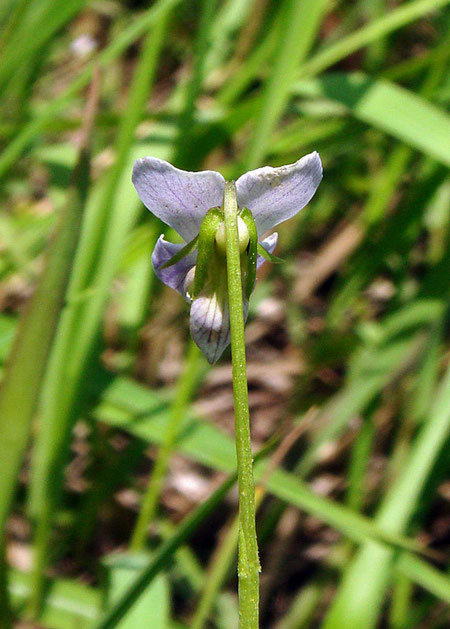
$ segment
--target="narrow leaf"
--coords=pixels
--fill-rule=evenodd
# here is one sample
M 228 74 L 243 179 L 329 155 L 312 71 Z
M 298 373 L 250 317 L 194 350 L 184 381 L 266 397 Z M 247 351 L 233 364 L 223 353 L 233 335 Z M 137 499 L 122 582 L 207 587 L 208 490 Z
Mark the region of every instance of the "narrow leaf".
M 362 73 L 330 73 L 313 80 L 302 81 L 296 84 L 294 90 L 294 94 L 326 98 L 338 102 L 347 107 L 350 113 L 362 121 L 389 134 L 446 165 L 450 166 L 450 118 L 445 112 L 421 97 L 400 86 L 383 79 L 373 79 Z
M 98 96 L 98 78 L 93 84 L 89 103 L 86 110 L 85 143 L 81 148 L 78 162 L 74 170 L 66 204 L 60 218 L 60 223 L 47 259 L 47 263 L 34 295 L 20 323 L 5 371 L 0 393 L 0 431 L 2 435 L 0 442 L 0 531 L 4 530 L 5 523 L 11 503 L 20 467 L 29 436 L 32 420 L 40 390 L 49 352 L 52 344 L 63 305 L 74 255 L 80 232 L 82 217 L 88 191 L 90 154 L 88 147 Z

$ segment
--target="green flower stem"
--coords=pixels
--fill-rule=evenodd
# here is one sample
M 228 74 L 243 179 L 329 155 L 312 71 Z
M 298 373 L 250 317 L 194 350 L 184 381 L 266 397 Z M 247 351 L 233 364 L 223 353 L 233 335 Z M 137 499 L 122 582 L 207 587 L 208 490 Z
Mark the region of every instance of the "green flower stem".
M 190 625 L 190 629 L 203 629 L 207 621 L 220 590 L 226 578 L 235 556 L 238 543 L 239 527 L 239 517 L 235 517 L 220 543 L 211 563 L 201 596 L 194 616 Z M 301 421 L 280 443 L 258 477 L 258 481 L 255 492 L 255 509 L 257 513 L 266 494 L 268 479 L 277 468 L 289 449 L 296 441 L 299 434 L 303 429 Z M 273 435 L 265 447 L 269 449 L 277 443 L 281 433 Z
M 228 182 L 225 187 L 224 196 L 224 216 L 226 239 L 226 253 L 231 334 L 232 370 L 235 422 L 237 463 L 239 493 L 239 546 L 238 569 L 240 629 L 257 629 L 259 610 L 259 561 L 255 522 L 255 491 L 251 445 L 245 348 L 243 302 L 237 212 L 236 188 L 234 182 Z
M 166 472 L 169 460 L 175 446 L 181 423 L 185 416 L 186 410 L 198 381 L 199 360 L 202 354 L 193 341 L 190 341 L 188 352 L 183 373 L 178 383 L 176 394 L 170 412 L 170 416 L 163 444 L 159 451 L 155 465 L 130 543 L 130 549 L 134 551 L 141 551 L 145 545 L 149 525 L 154 518 Z
M 218 548 L 217 552 L 212 560 L 211 567 L 206 578 L 203 591 L 194 616 L 189 629 L 203 629 L 207 621 L 220 590 L 225 580 L 236 555 L 236 550 L 238 542 L 239 528 L 239 516 L 231 524 Z M 265 494 L 265 488 L 257 487 L 255 494 L 255 509 L 257 511 Z

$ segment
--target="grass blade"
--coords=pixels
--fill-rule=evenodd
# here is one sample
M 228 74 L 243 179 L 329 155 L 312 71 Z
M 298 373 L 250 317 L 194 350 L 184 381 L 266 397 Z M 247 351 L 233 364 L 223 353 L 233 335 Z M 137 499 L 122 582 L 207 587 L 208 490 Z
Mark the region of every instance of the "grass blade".
M 44 567 L 48 561 L 48 548 L 53 514 L 62 479 L 61 473 L 66 456 L 66 445 L 76 413 L 75 405 L 77 393 L 93 352 L 97 346 L 99 328 L 110 285 L 119 261 L 123 244 L 134 216 L 129 207 L 120 207 L 119 212 L 127 211 L 127 219 L 122 221 L 110 210 L 127 164 L 136 127 L 140 120 L 154 77 L 169 17 L 168 10 L 160 16 L 158 23 L 146 39 L 130 90 L 129 105 L 118 132 L 116 147 L 116 160 L 109 174 L 103 193 L 93 214 L 87 216 L 84 234 L 79 247 L 70 287 L 69 304 L 59 329 L 47 385 L 41 432 L 34 469 L 35 481 L 33 488 L 32 504 L 39 515 L 36 536 L 36 550 L 33 613 L 37 615 L 42 597 Z M 86 291 L 89 297 L 84 300 L 78 297 Z M 91 286 L 97 287 L 89 299 Z M 71 358 L 69 365 L 67 358 L 70 354 Z
M 100 591 L 81 583 L 66 579 L 55 579 L 49 583 L 41 619 L 42 625 L 49 629 L 88 629 L 98 616 L 101 608 L 102 596 Z M 14 609 L 21 609 L 31 597 L 32 589 L 30 574 L 12 570 L 9 576 L 9 589 Z
M 442 572 L 438 571 L 429 564 L 410 554 L 405 553 L 400 556 L 396 562 L 395 566 L 395 570 L 415 583 L 421 586 L 435 596 L 450 605 L 450 584 L 448 576 Z
M 66 205 L 62 213 L 59 226 L 49 253 L 46 267 L 40 280 L 34 296 L 20 324 L 5 372 L 0 393 L 0 416 L 2 437 L 0 444 L 0 531 L 3 531 L 23 454 L 28 440 L 31 420 L 35 410 L 44 372 L 66 293 L 73 257 L 80 233 L 83 213 L 89 185 L 89 171 L 90 153 L 87 143 L 81 149 L 79 159 L 74 171 Z M 86 142 L 91 130 L 99 85 L 95 82 L 87 112 Z
M 146 626 L 150 616 L 152 629 L 167 629 L 169 622 L 169 615 L 170 595 L 168 577 L 164 574 L 158 574 L 126 616 L 116 625 L 116 629 L 133 629 Z M 104 563 L 108 573 L 108 602 L 107 607 L 114 607 L 114 601 L 118 601 L 123 594 L 148 565 L 149 561 L 148 554 L 114 554 L 107 557 Z
M 0 159 L 0 179 L 3 177 L 33 140 L 50 124 L 55 116 L 60 113 L 62 108 L 70 103 L 73 96 L 80 92 L 91 80 L 95 67 L 105 68 L 125 51 L 127 47 L 144 34 L 164 16 L 166 12 L 178 4 L 180 0 L 161 0 L 139 17 L 112 42 L 108 46 L 103 52 L 99 54 L 95 61 L 89 64 L 86 68 L 61 95 L 48 104 L 41 113 L 30 121 L 2 152 Z
M 376 519 L 377 524 L 385 530 L 398 534 L 404 529 L 415 508 L 426 479 L 450 430 L 450 370 L 448 370 L 440 388 L 438 397 L 430 419 L 419 434 L 413 448 L 408 462 L 398 480 L 387 495 Z M 384 597 L 384 593 L 389 581 L 390 567 L 393 557 L 392 551 L 373 542 L 363 546 L 347 569 L 340 589 L 334 601 L 324 624 L 324 629 L 336 629 L 342 626 L 344 619 L 358 629 L 371 629 L 376 626 Z
M 431 11 L 435 11 L 448 4 L 450 0 L 416 0 L 412 2 L 404 3 L 390 11 L 384 16 L 371 22 L 367 25 L 353 33 L 340 39 L 339 41 L 320 51 L 303 65 L 301 71 L 302 76 L 316 75 L 363 47 L 367 46 L 382 37 L 422 17 Z
M 267 485 L 269 491 L 283 500 L 288 502 L 315 515 L 353 540 L 360 543 L 372 538 L 412 550 L 419 550 L 417 544 L 398 535 L 393 535 L 374 525 L 371 520 L 339 504 L 316 495 L 292 474 L 279 469 L 272 474 Z M 128 380 L 121 378 L 112 383 L 112 388 L 106 394 L 106 400 L 96 409 L 95 416 L 100 420 L 128 431 L 133 434 L 152 443 L 161 443 L 167 419 L 167 405 L 161 397 Z M 179 451 L 208 466 L 229 473 L 234 471 L 236 464 L 233 440 L 206 421 L 194 420 L 191 416 L 187 416 L 181 427 L 181 432 L 177 444 Z M 256 465 L 254 478 L 259 479 L 262 469 Z
M 292 84 L 296 76 L 299 65 L 308 52 L 315 39 L 329 0 L 286 0 L 282 6 L 283 18 L 283 25 L 281 29 L 272 72 L 268 80 L 262 99 L 258 116 L 245 160 L 245 170 L 258 167 L 267 149 L 271 134 L 288 101 Z
M 71 0 L 71 2 L 65 2 L 59 3 L 49 2 L 47 7 L 42 7 L 37 19 L 31 21 L 20 35 L 19 42 L 17 37 L 13 39 L 9 48 L 12 50 L 6 50 L 2 56 L 0 70 L 0 90 L 4 90 L 6 84 L 14 75 L 19 67 L 26 63 L 39 49 L 45 45 L 60 28 L 74 17 L 83 7 L 88 0 Z
M 331 73 L 313 80 L 300 82 L 295 85 L 294 92 L 299 95 L 304 95 L 330 99 L 345 105 L 352 115 L 364 122 L 387 133 L 448 166 L 450 165 L 450 117 L 442 110 L 406 89 L 382 79 L 373 79 L 361 73 L 346 74 Z
M 210 515 L 236 482 L 236 475 L 229 477 L 211 496 L 192 513 L 188 515 L 171 538 L 162 544 L 156 552 L 154 557 L 149 564 L 129 587 L 110 611 L 106 613 L 99 623 L 95 625 L 95 629 L 112 629 L 123 617 L 160 571 L 164 568 L 171 557 L 180 546 L 185 543 L 203 521 Z
M 0 547 L 3 546 L 3 537 L 6 521 L 11 505 L 20 468 L 30 434 L 31 424 L 37 404 L 50 351 L 56 332 L 69 280 L 73 256 L 77 245 L 81 229 L 83 211 L 86 203 L 90 179 L 90 154 L 89 145 L 98 99 L 98 76 L 93 85 L 85 116 L 84 140 L 81 145 L 78 162 L 74 170 L 66 204 L 48 257 L 47 264 L 26 314 L 22 318 L 5 372 L 0 392 L 0 428 L 2 436 L 0 443 Z M 2 603 L 6 601 L 6 593 L 2 593 Z M 7 613 L 2 609 L 2 617 Z
M 150 478 L 134 531 L 130 543 L 130 550 L 139 552 L 145 545 L 149 525 L 155 516 L 163 483 L 166 475 L 170 457 L 173 452 L 183 418 L 198 382 L 198 372 L 202 370 L 204 363 L 201 359 L 201 353 L 194 342 L 190 339 L 183 372 L 178 381 L 176 394 L 170 410 L 170 414 L 163 440 L 163 444 L 159 451 L 152 474 Z

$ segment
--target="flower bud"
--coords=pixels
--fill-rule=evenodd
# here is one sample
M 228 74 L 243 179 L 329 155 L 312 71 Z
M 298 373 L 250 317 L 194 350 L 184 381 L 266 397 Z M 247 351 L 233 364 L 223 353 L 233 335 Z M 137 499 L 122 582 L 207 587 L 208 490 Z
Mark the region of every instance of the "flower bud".
M 249 234 L 247 226 L 243 220 L 238 215 L 238 227 L 239 247 L 240 253 L 243 253 L 246 249 L 249 242 Z M 225 254 L 226 252 L 226 245 L 225 224 L 223 221 L 219 226 L 216 232 L 215 238 L 219 251 Z

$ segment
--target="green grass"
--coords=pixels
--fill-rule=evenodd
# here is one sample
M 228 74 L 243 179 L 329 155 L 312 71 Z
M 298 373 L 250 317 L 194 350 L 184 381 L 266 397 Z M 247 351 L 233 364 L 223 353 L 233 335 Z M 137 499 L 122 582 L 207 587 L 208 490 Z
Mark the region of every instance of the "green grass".
M 320 151 L 325 177 L 311 206 L 279 229 L 281 265 L 266 267 L 250 304 L 248 352 L 252 429 L 259 446 L 288 422 L 307 421 L 301 436 L 267 480 L 267 494 L 257 518 L 264 583 L 260 626 L 269 628 L 334 627 L 413 629 L 432 619 L 433 627 L 445 627 L 445 607 L 450 589 L 443 540 L 438 536 L 449 429 L 448 331 L 450 247 L 448 73 L 450 13 L 447 0 L 345 2 L 242 0 L 142 3 L 30 0 L 9 0 L 0 5 L 0 167 L 2 212 L 0 218 L 0 552 L 8 557 L 0 573 L 0 629 L 33 617 L 45 628 L 94 627 L 210 627 L 226 629 L 237 626 L 235 580 L 236 534 L 225 535 L 236 508 L 222 475 L 235 473 L 234 439 L 217 424 L 230 425 L 228 354 L 212 368 L 188 351 L 188 312 L 183 303 L 154 277 L 150 259 L 155 240 L 166 228 L 141 206 L 130 180 L 134 159 L 151 154 L 187 169 L 215 168 L 230 179 L 253 167 L 291 163 L 310 150 Z M 98 70 L 100 77 L 100 106 L 91 135 L 92 154 L 79 160 L 77 148 L 89 88 Z M 201 499 L 179 496 L 171 485 L 182 460 L 183 469 L 217 492 Z M 70 42 L 87 32 L 98 46 L 85 57 L 76 57 Z M 127 552 L 152 468 L 154 473 L 133 545 L 140 556 Z M 18 543 L 32 560 L 31 574 L 17 563 Z M 266 458 L 254 467 L 257 478 L 264 477 Z M 291 539 L 285 532 L 288 521 L 295 522 Z M 279 315 L 264 317 L 273 306 Z

